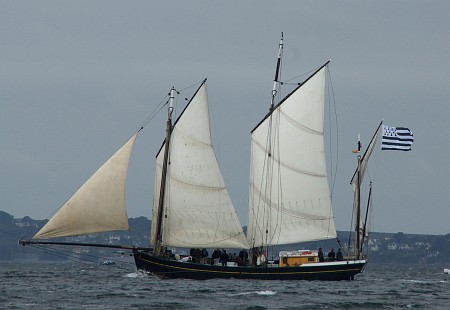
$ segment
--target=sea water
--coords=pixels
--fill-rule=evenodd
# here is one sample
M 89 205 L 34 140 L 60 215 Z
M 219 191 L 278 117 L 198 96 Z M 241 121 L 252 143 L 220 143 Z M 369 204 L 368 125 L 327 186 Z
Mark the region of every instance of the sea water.
M 356 276 L 354 281 L 327 282 L 311 281 L 210 280 L 206 281 L 186 280 L 162 280 L 146 274 L 137 272 L 133 263 L 123 262 L 108 266 L 102 266 L 95 263 L 82 263 L 76 262 L 64 263 L 2 262 L 0 266 L 0 309 L 235 309 L 385 309 L 450 309 L 450 275 L 443 273 L 444 268 L 450 266 L 430 265 L 391 265 L 369 264 L 362 274 Z

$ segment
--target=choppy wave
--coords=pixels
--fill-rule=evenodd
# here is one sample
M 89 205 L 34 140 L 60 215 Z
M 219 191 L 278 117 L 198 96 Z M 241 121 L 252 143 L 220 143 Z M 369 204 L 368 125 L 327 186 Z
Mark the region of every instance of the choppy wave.
M 420 265 L 412 267 L 375 265 L 371 264 L 353 281 L 330 282 L 312 281 L 278 281 L 210 280 L 206 281 L 184 280 L 161 280 L 148 274 L 136 271 L 135 266 L 130 265 L 128 269 L 111 266 L 104 268 L 66 264 L 58 264 L 24 263 L 0 263 L 0 309 L 125 309 L 237 309 L 241 310 L 278 309 L 381 309 L 450 309 L 450 283 L 448 275 L 442 274 L 442 266 L 426 266 Z

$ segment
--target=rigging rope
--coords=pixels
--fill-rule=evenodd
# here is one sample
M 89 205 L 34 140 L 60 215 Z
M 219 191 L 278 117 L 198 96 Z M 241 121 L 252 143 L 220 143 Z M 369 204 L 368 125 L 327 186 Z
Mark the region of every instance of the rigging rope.
M 140 128 L 140 130 L 147 126 L 154 117 L 159 114 L 159 113 L 162 109 L 164 107 L 167 105 L 167 98 L 168 100 L 170 94 L 167 94 L 159 103 L 153 110 L 149 115 L 143 122 Z M 177 89 L 177 95 L 178 95 L 191 88 L 202 83 L 203 81 L 202 79 L 202 81 L 192 84 L 178 91 Z M 185 100 L 189 100 L 186 97 Z
M 107 257 L 98 255 L 90 254 L 85 254 L 85 256 L 89 257 L 96 260 L 96 261 L 81 257 L 77 257 L 72 251 L 53 248 L 51 247 L 40 245 L 28 245 L 37 249 L 56 257 L 64 258 L 64 259 L 75 262 L 87 265 L 91 265 L 93 263 L 97 263 L 99 259 L 104 259 Z M 120 261 L 121 264 L 135 266 L 135 262 Z M 116 265 L 116 267 L 125 270 L 129 269 L 119 265 Z M 119 262 L 119 260 L 108 257 L 108 259 L 115 262 Z

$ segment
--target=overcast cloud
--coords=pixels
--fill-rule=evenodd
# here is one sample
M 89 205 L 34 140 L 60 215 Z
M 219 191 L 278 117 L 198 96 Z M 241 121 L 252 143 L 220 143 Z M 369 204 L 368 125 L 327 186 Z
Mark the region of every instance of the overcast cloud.
M 374 226 L 375 231 L 441 234 L 449 233 L 450 210 L 448 200 L 450 169 L 449 158 L 450 74 L 450 1 L 92 1 L 0 1 L 0 198 L 0 209 L 18 217 L 46 218 L 62 205 L 95 170 L 126 141 L 167 94 L 173 84 L 178 90 L 208 78 L 208 92 L 211 108 L 214 143 L 224 176 L 242 224 L 246 224 L 250 131 L 267 112 L 276 62 L 277 47 L 281 32 L 285 35 L 283 79 L 307 73 L 331 59 L 330 67 L 339 124 L 339 163 L 333 199 L 338 230 L 349 230 L 353 194 L 349 182 L 357 162 L 351 151 L 360 132 L 365 146 L 382 118 L 386 125 L 410 127 L 416 141 L 411 152 L 375 152 L 369 174 L 374 184 Z M 164 136 L 165 113 L 161 113 L 144 130 L 136 144 L 129 173 L 130 184 L 127 192 L 129 216 L 150 216 L 153 196 L 154 158 Z

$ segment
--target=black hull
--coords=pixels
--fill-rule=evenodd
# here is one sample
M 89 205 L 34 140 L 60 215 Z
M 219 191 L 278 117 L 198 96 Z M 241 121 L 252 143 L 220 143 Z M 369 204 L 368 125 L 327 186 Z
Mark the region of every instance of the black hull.
M 353 280 L 355 275 L 361 273 L 366 263 L 366 260 L 347 261 L 307 264 L 295 267 L 228 267 L 199 264 L 176 261 L 154 256 L 146 252 L 134 250 L 134 256 L 135 262 L 138 270 L 142 270 L 162 278 L 179 278 L 200 280 L 217 279 L 247 279 L 270 280 L 319 280 L 328 281 Z

